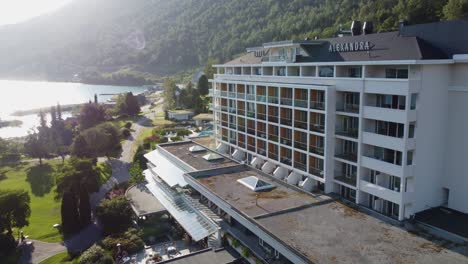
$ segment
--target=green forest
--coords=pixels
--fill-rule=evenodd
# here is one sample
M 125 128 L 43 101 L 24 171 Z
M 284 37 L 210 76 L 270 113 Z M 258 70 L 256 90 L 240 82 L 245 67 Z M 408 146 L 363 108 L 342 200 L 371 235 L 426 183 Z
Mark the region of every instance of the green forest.
M 71 80 L 75 73 L 83 82 L 126 84 L 141 84 L 150 83 L 159 77 L 200 68 L 210 57 L 222 63 L 244 52 L 246 47 L 260 45 L 264 42 L 289 39 L 300 39 L 317 36 L 322 38 L 335 36 L 341 28 L 348 29 L 352 20 L 372 21 L 377 32 L 397 30 L 398 19 L 406 19 L 412 24 L 467 18 L 468 10 L 468 0 L 259 0 L 126 0 L 82 0 L 73 2 L 55 13 L 15 25 L 0 27 L 0 78 L 11 78 L 57 80 Z

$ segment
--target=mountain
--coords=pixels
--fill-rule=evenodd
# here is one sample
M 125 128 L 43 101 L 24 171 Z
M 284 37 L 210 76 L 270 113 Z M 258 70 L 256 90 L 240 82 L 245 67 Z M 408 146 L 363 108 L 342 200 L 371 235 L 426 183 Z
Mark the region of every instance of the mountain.
M 372 21 L 377 31 L 396 30 L 398 19 L 405 18 L 411 23 L 420 23 L 465 17 L 468 10 L 468 0 L 383 0 L 379 1 L 365 0 L 169 0 L 76 0 L 54 13 L 19 24 L 0 27 L 0 78 L 10 78 L 56 80 L 70 80 L 77 72 L 84 81 L 129 84 L 137 82 L 144 83 L 156 76 L 161 76 L 199 67 L 205 63 L 210 56 L 220 61 L 226 61 L 243 52 L 246 47 L 260 45 L 264 42 L 294 38 L 301 39 L 305 37 L 329 37 L 337 34 L 341 24 L 344 30 L 349 27 L 351 20 Z

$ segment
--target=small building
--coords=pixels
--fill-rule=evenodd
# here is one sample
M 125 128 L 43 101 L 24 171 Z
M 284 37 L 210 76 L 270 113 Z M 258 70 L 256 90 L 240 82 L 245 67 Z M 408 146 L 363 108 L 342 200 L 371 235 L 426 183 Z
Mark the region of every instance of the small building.
M 192 119 L 193 115 L 194 117 L 194 112 L 191 110 L 170 110 L 172 111 L 168 111 L 168 118 L 170 119 L 174 119 L 178 121 L 184 121 Z
M 202 113 L 204 114 L 200 114 L 193 117 L 193 120 L 195 120 L 197 128 L 198 127 L 203 126 L 205 124 L 213 121 L 213 115 L 208 113 Z

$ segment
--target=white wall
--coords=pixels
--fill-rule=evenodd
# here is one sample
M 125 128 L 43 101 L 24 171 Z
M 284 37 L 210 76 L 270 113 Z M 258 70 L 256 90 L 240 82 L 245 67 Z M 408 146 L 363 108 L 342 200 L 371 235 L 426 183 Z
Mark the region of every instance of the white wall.
M 467 115 L 468 111 L 468 64 L 461 65 L 459 64 L 451 67 L 452 69 L 451 84 L 457 87 L 452 87 L 448 95 L 449 99 L 448 112 L 448 125 L 447 129 L 448 133 L 446 149 L 447 157 L 445 174 L 447 175 L 445 185 L 449 190 L 449 196 L 448 207 L 468 214 L 468 169 L 467 165 L 468 157 L 468 119 Z
M 443 201 L 443 182 L 446 177 L 444 168 L 445 164 L 447 134 L 448 98 L 447 88 L 449 81 L 449 66 L 443 65 L 425 65 L 422 67 L 421 80 L 421 89 L 418 96 L 416 111 L 417 117 L 415 135 L 416 147 L 413 158 L 415 189 L 415 201 L 411 208 L 416 212 L 440 205 Z M 403 161 L 406 165 L 406 152 Z M 409 129 L 406 125 L 404 129 Z

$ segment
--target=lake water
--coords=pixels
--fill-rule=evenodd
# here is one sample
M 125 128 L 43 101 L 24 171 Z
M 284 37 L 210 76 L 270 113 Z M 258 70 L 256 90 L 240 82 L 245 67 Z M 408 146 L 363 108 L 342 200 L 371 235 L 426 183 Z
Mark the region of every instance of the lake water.
M 90 100 L 94 100 L 94 94 L 98 94 L 98 100 L 102 102 L 113 96 L 109 95 L 99 95 L 102 94 L 113 94 L 127 92 L 139 93 L 145 91 L 144 87 L 117 86 L 97 85 L 91 85 L 75 83 L 40 82 L 18 81 L 10 81 L 0 80 L 0 119 L 5 120 L 12 120 L 14 119 L 23 121 L 23 125 L 19 127 L 0 128 L 0 137 L 5 138 L 26 136 L 29 130 L 38 125 L 38 119 L 37 115 L 20 116 L 10 116 L 15 111 L 49 107 L 60 103 L 61 105 L 85 103 Z M 63 113 L 64 118 L 71 115 L 68 113 Z

